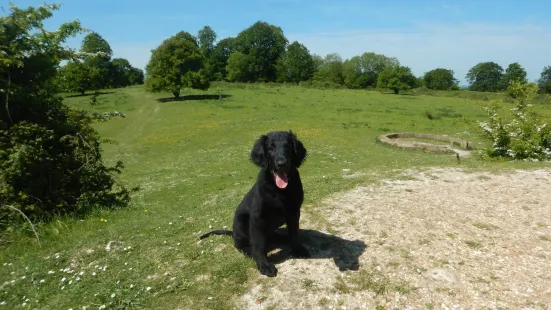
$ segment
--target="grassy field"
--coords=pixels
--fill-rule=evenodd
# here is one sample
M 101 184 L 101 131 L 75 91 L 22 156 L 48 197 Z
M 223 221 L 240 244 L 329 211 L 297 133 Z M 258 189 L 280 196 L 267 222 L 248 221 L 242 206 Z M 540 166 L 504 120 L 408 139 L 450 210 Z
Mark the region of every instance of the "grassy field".
M 61 219 L 39 227 L 42 245 L 40 249 L 30 233 L 12 236 L 12 242 L 4 246 L 0 253 L 0 303 L 6 309 L 97 309 L 103 306 L 107 308 L 196 309 L 231 309 L 233 300 L 247 289 L 247 280 L 257 276 L 254 264 L 233 249 L 230 237 L 217 237 L 198 244 L 198 235 L 212 228 L 231 227 L 233 211 L 243 195 L 253 183 L 258 170 L 247 160 L 254 140 L 260 135 L 272 130 L 293 130 L 304 143 L 310 155 L 301 170 L 305 191 L 305 209 L 314 214 L 318 203 L 328 195 L 395 174 L 397 169 L 420 168 L 432 166 L 460 166 L 476 169 L 531 168 L 542 164 L 483 163 L 474 158 L 465 158 L 459 164 L 454 156 L 403 150 L 377 143 L 374 138 L 383 133 L 405 131 L 450 135 L 481 142 L 463 121 L 462 117 L 484 120 L 485 112 L 471 100 L 458 98 L 383 94 L 376 92 L 344 90 L 320 90 L 280 86 L 240 85 L 230 86 L 221 83 L 206 93 L 197 92 L 180 101 L 166 100 L 170 94 L 146 94 L 141 87 L 111 90 L 100 96 L 98 106 L 88 106 L 89 96 L 66 97 L 71 106 L 93 111 L 121 111 L 128 116 L 97 124 L 97 128 L 103 136 L 115 139 L 117 144 L 104 144 L 105 158 L 109 164 L 122 159 L 126 167 L 121 181 L 130 186 L 140 186 L 141 190 L 135 194 L 130 208 L 116 211 L 99 210 L 84 219 Z M 109 241 L 121 241 L 122 245 L 110 251 L 104 250 Z M 428 111 L 435 117 L 431 121 L 424 113 Z M 220 101 L 217 94 L 225 95 Z

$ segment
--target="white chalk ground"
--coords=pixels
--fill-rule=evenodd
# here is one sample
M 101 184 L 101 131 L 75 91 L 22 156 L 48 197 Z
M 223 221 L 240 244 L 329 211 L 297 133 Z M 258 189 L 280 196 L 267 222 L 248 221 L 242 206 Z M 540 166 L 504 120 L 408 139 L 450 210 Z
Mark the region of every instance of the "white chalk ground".
M 314 258 L 308 259 L 289 258 L 277 264 L 279 271 L 277 278 L 269 278 L 259 275 L 250 282 L 250 290 L 237 301 L 236 309 L 374 309 L 378 306 L 384 306 L 380 309 L 551 309 L 551 169 L 499 173 L 470 173 L 457 169 L 436 168 L 423 171 L 407 171 L 397 180 L 388 180 L 379 185 L 359 187 L 349 192 L 336 195 L 314 207 L 305 208 L 301 226 L 321 233 L 310 232 L 306 239 Z

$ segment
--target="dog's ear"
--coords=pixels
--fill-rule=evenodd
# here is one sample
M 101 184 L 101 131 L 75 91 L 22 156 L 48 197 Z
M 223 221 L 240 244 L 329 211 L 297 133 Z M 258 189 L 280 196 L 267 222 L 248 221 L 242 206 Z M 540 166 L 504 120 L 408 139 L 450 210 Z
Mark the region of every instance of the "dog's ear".
M 267 166 L 266 152 L 265 147 L 266 149 L 266 142 L 268 137 L 266 135 L 262 135 L 259 139 L 257 139 L 253 146 L 252 150 L 250 154 L 250 160 L 256 165 L 262 168 Z
M 297 168 L 299 168 L 306 158 L 307 154 L 307 151 L 302 143 L 290 129 L 289 132 L 290 135 L 293 143 L 294 153 L 292 160 L 293 165 Z

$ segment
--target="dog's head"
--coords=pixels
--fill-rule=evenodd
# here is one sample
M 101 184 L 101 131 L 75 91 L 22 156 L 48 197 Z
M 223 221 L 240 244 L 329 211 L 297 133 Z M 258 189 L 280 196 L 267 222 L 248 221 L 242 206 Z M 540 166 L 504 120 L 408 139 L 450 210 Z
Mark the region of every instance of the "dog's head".
M 307 156 L 307 152 L 301 141 L 297 139 L 296 135 L 291 130 L 287 131 L 274 131 L 262 136 L 255 142 L 252 150 L 250 156 L 251 161 L 259 167 L 268 169 L 272 172 L 276 185 L 280 188 L 285 188 L 288 183 L 288 173 L 292 167 L 299 168 Z

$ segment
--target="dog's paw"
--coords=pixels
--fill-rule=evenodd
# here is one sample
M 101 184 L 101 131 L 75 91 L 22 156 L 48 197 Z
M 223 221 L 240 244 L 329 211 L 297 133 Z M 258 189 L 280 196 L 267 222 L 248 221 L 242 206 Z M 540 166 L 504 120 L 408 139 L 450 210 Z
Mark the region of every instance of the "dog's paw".
M 310 255 L 307 249 L 303 246 L 299 244 L 293 247 L 292 250 L 293 255 L 300 258 L 309 258 L 310 256 Z
M 259 269 L 260 273 L 269 277 L 274 277 L 277 275 L 278 269 L 272 264 L 267 264 L 265 265 L 259 266 Z

